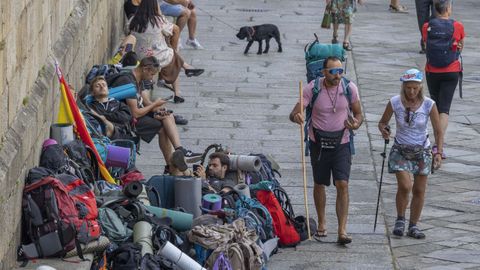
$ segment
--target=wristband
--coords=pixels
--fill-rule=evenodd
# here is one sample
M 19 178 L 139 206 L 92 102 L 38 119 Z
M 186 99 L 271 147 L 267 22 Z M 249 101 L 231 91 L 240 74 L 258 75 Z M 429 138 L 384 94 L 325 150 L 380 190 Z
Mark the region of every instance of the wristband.
M 434 155 L 434 156 L 438 155 L 442 156 L 444 154 L 440 152 L 436 152 Z

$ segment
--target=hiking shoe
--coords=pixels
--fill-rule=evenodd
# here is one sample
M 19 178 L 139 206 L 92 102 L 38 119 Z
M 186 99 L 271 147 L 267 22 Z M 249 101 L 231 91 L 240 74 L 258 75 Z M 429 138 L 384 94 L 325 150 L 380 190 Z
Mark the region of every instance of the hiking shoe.
M 194 49 L 203 49 L 203 46 L 199 43 L 197 39 L 187 39 L 186 43 L 184 43 L 188 46 L 192 47 Z
M 182 97 L 178 96 L 174 96 L 173 100 L 175 104 L 176 103 L 182 103 L 186 100 Z
M 410 226 L 408 230 L 407 236 L 417 239 L 424 239 L 426 237 L 424 233 L 420 231 L 420 229 L 415 225 L 411 226 Z
M 185 159 L 186 159 L 188 163 L 193 163 L 197 162 L 201 160 L 202 153 L 196 153 L 190 150 L 188 150 L 182 147 L 180 147 L 176 149 L 179 150 L 181 150 Z
M 173 152 L 171 160 L 171 163 L 181 171 L 183 172 L 184 171 L 188 169 L 188 166 L 185 157 L 184 152 L 182 147 L 179 148 Z
M 395 235 L 400 237 L 404 235 L 405 225 L 405 220 L 403 219 L 397 219 L 395 222 L 394 228 L 392 233 Z
M 204 71 L 204 69 L 185 69 L 185 73 L 187 77 L 197 76 L 201 75 Z

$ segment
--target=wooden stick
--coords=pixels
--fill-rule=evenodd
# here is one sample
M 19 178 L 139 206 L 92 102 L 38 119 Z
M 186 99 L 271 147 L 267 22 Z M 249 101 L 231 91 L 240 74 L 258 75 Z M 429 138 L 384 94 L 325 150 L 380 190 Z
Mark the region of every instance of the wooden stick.
M 309 219 L 308 201 L 307 192 L 307 182 L 306 167 L 305 163 L 304 142 L 304 129 L 303 125 L 298 125 L 300 126 L 300 130 L 301 152 L 301 158 L 303 174 L 304 194 L 304 202 L 306 214 L 307 230 L 308 236 L 308 240 L 311 240 L 311 235 Z M 303 102 L 303 88 L 302 81 L 299 82 L 300 108 L 300 112 L 302 116 L 304 115 Z

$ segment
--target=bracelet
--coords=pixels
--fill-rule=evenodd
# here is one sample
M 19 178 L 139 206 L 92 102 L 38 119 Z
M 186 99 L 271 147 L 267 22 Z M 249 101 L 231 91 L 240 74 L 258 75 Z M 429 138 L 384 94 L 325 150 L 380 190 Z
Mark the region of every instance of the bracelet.
M 434 156 L 439 155 L 443 156 L 442 155 L 444 154 L 440 152 L 436 152 L 434 155 Z

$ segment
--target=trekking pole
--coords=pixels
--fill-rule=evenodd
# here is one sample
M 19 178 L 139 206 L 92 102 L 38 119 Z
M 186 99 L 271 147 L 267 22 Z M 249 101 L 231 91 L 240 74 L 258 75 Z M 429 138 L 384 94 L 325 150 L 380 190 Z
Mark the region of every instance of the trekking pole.
M 377 200 L 375 217 L 374 228 L 374 233 L 376 229 L 376 228 L 378 213 L 380 196 L 381 192 L 382 183 L 383 179 L 384 165 L 386 157 L 386 150 L 387 146 L 389 143 L 389 139 L 385 139 L 384 149 L 381 155 L 383 158 L 381 172 L 380 182 Z M 386 128 L 388 132 L 390 130 L 389 126 L 384 127 Z
M 304 195 L 304 202 L 306 214 L 308 240 L 311 240 L 311 236 L 309 218 L 308 202 L 307 193 L 307 179 L 305 162 L 304 145 L 304 129 L 302 125 L 300 125 L 300 133 L 301 149 L 301 153 L 302 169 L 303 173 Z M 299 82 L 300 108 L 300 112 L 303 117 L 304 112 L 303 105 L 303 90 L 302 81 Z

